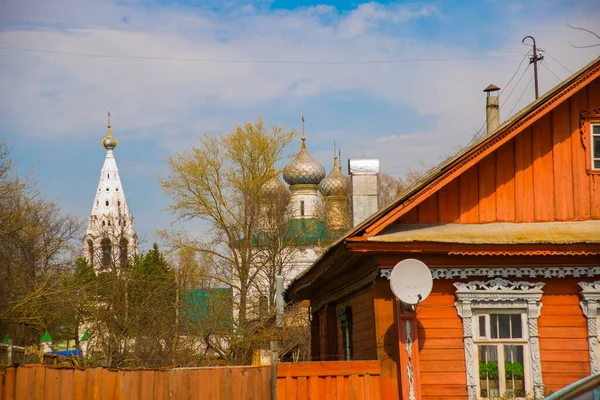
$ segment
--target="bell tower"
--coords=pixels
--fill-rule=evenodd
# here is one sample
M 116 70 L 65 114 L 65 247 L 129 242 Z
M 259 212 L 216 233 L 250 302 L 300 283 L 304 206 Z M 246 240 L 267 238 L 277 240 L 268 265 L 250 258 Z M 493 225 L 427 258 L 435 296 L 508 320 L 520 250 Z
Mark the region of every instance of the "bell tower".
M 133 227 L 133 219 L 128 208 L 113 150 L 118 146 L 118 140 L 111 135 L 110 111 L 108 114 L 107 135 L 102 141 L 106 154 L 91 214 L 88 220 L 88 225 L 84 241 L 84 254 L 87 261 L 93 266 L 96 271 L 122 265 L 126 262 L 128 256 L 134 254 L 137 250 L 137 236 Z

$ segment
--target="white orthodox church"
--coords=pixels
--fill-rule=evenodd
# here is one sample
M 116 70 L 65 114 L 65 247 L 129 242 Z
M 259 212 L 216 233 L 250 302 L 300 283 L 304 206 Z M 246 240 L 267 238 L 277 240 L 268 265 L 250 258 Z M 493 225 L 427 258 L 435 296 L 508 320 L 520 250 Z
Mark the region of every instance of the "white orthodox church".
M 108 134 L 102 141 L 102 145 L 106 150 L 106 154 L 91 214 L 88 221 L 88 225 L 84 241 L 84 254 L 87 261 L 97 270 L 116 265 L 125 261 L 129 254 L 134 254 L 137 250 L 137 237 L 133 225 L 133 219 L 128 208 L 113 150 L 118 146 L 118 141 L 111 134 L 110 113 L 108 113 Z
M 332 171 L 326 176 L 325 168 L 312 157 L 307 150 L 303 125 L 301 149 L 294 160 L 283 168 L 283 179 L 290 187 L 286 186 L 277 176 L 267 181 L 263 187 L 261 197 L 267 205 L 270 199 L 278 197 L 286 199 L 290 218 L 280 230 L 284 242 L 293 250 L 292 255 L 287 262 L 286 271 L 283 275 L 286 284 L 311 265 L 318 257 L 324 248 L 333 242 L 350 227 L 349 193 L 350 189 L 350 178 L 343 173 L 335 155 Z

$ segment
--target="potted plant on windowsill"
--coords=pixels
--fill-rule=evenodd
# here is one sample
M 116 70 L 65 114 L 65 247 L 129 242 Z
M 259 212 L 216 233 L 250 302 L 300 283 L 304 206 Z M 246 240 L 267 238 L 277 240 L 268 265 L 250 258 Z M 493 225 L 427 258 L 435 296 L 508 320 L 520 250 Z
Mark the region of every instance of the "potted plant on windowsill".
M 482 396 L 487 397 L 495 397 L 499 395 L 498 386 L 499 373 L 498 370 L 498 361 L 490 361 L 486 362 L 479 362 L 479 374 L 481 385 L 481 392 Z M 486 381 L 495 381 L 496 383 L 494 388 L 489 388 L 489 394 L 487 387 L 482 383 Z

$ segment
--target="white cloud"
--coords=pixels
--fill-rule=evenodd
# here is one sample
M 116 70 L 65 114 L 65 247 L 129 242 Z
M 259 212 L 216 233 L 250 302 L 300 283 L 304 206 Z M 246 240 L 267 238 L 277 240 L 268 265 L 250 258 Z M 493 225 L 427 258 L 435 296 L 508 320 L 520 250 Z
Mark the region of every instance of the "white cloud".
M 471 61 L 351 65 L 220 63 L 81 57 L 52 54 L 2 51 L 0 75 L 0 111 L 18 131 L 30 136 L 65 137 L 98 135 L 106 110 L 113 110 L 114 125 L 124 127 L 138 140 L 161 140 L 165 145 L 182 147 L 196 133 L 229 128 L 232 124 L 226 110 L 268 109 L 282 100 L 301 103 L 332 93 L 362 93 L 413 113 L 423 121 L 419 128 L 405 128 L 406 121 L 392 121 L 385 132 L 350 130 L 337 137 L 347 156 L 380 157 L 387 170 L 395 173 L 424 159 L 431 163 L 465 143 L 480 126 L 484 117 L 482 89 L 491 82 L 501 86 L 507 82 L 519 62 L 518 58 Z M 482 55 L 524 54 L 528 49 L 519 42 L 526 33 L 535 35 L 540 45 L 573 71 L 595 56 L 595 49 L 579 50 L 569 46 L 569 40 L 581 39 L 580 32 L 574 32 L 563 23 L 564 17 L 583 26 L 594 26 L 599 12 L 547 18 L 534 24 L 516 17 L 506 20 L 506 40 L 495 48 L 485 51 L 469 49 L 459 43 L 452 46 L 439 44 L 407 34 L 392 33 L 383 26 L 439 16 L 444 12 L 434 5 L 419 6 L 362 4 L 348 14 L 340 14 L 330 6 L 305 7 L 292 10 L 266 11 L 251 4 L 224 17 L 210 10 L 192 10 L 165 6 L 143 7 L 127 4 L 88 0 L 60 2 L 11 2 L 0 22 L 18 24 L 20 28 L 5 28 L 0 34 L 0 45 L 87 54 L 133 55 L 214 60 L 377 60 L 474 57 Z M 528 80 L 529 72 L 509 99 L 501 98 L 503 118 L 513 106 Z M 541 87 L 546 90 L 556 83 L 556 79 L 541 67 Z M 548 67 L 562 78 L 568 76 L 565 70 L 548 57 Z M 529 94 L 522 97 L 517 110 L 533 98 Z M 211 112 L 215 109 L 225 110 L 217 115 Z

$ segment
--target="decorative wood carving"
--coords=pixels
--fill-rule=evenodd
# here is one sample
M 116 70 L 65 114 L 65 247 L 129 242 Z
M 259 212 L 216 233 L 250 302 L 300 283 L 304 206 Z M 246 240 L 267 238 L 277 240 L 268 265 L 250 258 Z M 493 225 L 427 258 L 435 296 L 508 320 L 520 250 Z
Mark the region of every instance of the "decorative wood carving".
M 463 322 L 464 347 L 467 379 L 467 390 L 469 400 L 477 400 L 477 392 L 476 361 L 474 357 L 474 348 L 473 309 L 505 308 L 514 309 L 523 309 L 527 310 L 528 324 L 529 350 L 531 362 L 534 394 L 536 399 L 542 399 L 544 395 L 539 346 L 538 321 L 541 311 L 541 302 L 543 282 L 514 282 L 497 278 L 489 281 L 459 282 L 453 283 L 457 289 L 456 294 L 457 300 L 455 304 L 459 315 Z
M 580 135 L 582 147 L 587 150 L 587 144 L 589 139 L 586 135 L 587 131 L 588 131 L 587 126 L 589 119 L 600 118 L 600 107 L 595 109 L 582 111 L 580 114 L 580 119 L 579 123 L 580 127 Z
M 598 331 L 598 308 L 600 301 L 600 281 L 596 281 L 594 282 L 580 282 L 579 284 L 582 289 L 581 295 L 582 299 L 580 303 L 584 314 L 587 320 L 588 340 L 588 346 L 590 361 L 590 370 L 592 374 L 600 373 L 600 366 Z
M 406 340 L 405 346 L 407 353 L 408 358 L 407 369 L 407 373 L 409 385 L 409 400 L 416 400 L 414 386 L 414 376 L 412 366 L 412 345 L 413 343 L 411 333 L 412 329 L 410 320 L 408 318 L 405 322 Z
M 489 278 L 500 277 L 507 278 L 511 277 L 520 278 L 559 278 L 574 277 L 578 278 L 587 277 L 596 277 L 600 276 L 600 266 L 594 266 L 592 267 L 564 267 L 514 268 L 431 268 L 431 271 L 433 279 L 466 279 L 472 277 L 485 277 Z M 380 277 L 389 279 L 391 273 L 391 269 L 380 269 Z

